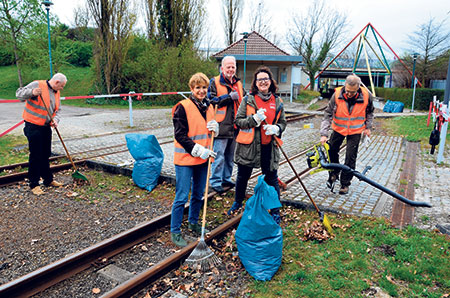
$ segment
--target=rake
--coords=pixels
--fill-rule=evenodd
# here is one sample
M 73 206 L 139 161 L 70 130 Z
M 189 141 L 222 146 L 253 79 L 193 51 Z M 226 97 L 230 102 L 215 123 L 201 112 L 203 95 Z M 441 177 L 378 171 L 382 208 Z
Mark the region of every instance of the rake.
M 314 206 L 319 215 L 320 219 L 320 220 L 328 232 L 331 234 L 333 231 L 329 220 L 325 213 L 321 211 L 320 210 L 314 201 L 299 175 L 290 161 L 289 158 L 283 149 L 281 144 L 277 137 L 273 136 L 273 138 L 275 141 L 278 147 L 284 156 L 289 165 L 296 176 L 302 187 L 306 193 L 308 197 Z M 263 122 L 267 124 L 266 120 Z
M 209 157 L 208 160 L 207 177 L 204 195 L 204 201 L 202 223 L 201 235 L 198 244 L 185 261 L 191 268 L 203 272 L 207 271 L 212 267 L 219 265 L 221 261 L 207 245 L 204 238 L 205 232 L 206 219 L 207 205 L 208 194 L 209 180 L 211 165 L 211 157 Z M 210 150 L 214 149 L 213 148 L 214 136 L 214 132 L 213 130 L 211 139 Z M 217 104 L 214 111 L 214 116 L 216 115 L 217 109 Z
M 59 132 L 59 131 L 56 126 L 52 127 L 54 128 L 62 144 L 67 156 L 71 163 L 73 168 L 74 168 L 74 172 L 72 173 L 72 177 L 76 180 L 83 180 L 89 182 L 89 181 L 86 176 L 85 176 L 78 171 L 71 157 Z M 39 96 L 41 99 L 49 117 L 51 121 L 52 122 L 53 122 L 53 118 L 42 96 Z

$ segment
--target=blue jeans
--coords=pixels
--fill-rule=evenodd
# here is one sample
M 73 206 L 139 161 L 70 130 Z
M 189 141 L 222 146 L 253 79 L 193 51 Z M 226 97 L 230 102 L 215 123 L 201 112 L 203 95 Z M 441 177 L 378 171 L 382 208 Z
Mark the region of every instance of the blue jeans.
M 206 184 L 207 172 L 207 167 L 208 163 L 204 163 L 204 164 L 192 166 L 181 166 L 175 165 L 176 179 L 176 195 L 172 206 L 171 227 L 171 233 L 182 233 L 180 228 L 182 223 L 184 207 L 189 198 L 189 193 L 191 189 L 191 196 L 188 219 L 189 223 L 197 224 L 198 222 L 199 214 L 203 204 L 203 195 Z
M 235 146 L 236 142 L 235 142 L 234 138 L 229 138 L 225 139 L 214 139 L 213 151 L 217 153 L 217 155 L 214 161 L 211 166 L 211 170 L 210 185 L 213 187 L 219 187 L 225 182 L 232 182 L 231 177 L 233 169 L 233 161 Z

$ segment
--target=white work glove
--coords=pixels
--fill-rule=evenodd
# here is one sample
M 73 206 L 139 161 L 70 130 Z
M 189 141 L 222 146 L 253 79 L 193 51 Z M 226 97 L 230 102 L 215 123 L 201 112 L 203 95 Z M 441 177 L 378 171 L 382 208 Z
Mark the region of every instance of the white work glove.
M 267 125 L 263 125 L 263 129 L 265 130 L 265 135 L 274 135 L 278 136 L 280 130 L 279 126 L 275 125 L 265 124 Z
M 255 120 L 257 124 L 256 126 L 259 127 L 262 121 L 264 121 L 266 119 L 266 115 L 263 113 L 267 111 L 265 110 L 267 109 L 261 108 L 259 109 L 258 109 L 257 113 L 253 115 L 253 119 Z
M 207 128 L 209 131 L 213 131 L 215 136 L 217 136 L 219 133 L 219 125 L 217 121 L 216 120 L 212 120 L 207 123 Z
M 195 157 L 199 157 L 203 159 L 206 159 L 211 156 L 211 157 L 215 158 L 216 157 L 216 153 L 196 143 L 191 153 L 191 155 Z
M 239 94 L 238 92 L 233 90 L 233 91 L 229 93 L 229 94 L 232 99 L 233 100 L 235 101 L 239 99 Z

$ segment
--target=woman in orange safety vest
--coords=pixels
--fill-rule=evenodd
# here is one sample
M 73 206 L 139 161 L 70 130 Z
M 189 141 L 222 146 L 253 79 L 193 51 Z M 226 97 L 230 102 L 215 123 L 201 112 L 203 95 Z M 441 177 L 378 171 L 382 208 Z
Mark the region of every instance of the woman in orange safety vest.
M 276 96 L 277 85 L 269 68 L 262 66 L 255 71 L 251 87 L 250 94 L 244 98 L 237 112 L 235 123 L 240 130 L 236 138 L 236 147 L 234 160 L 238 167 L 238 169 L 235 192 L 235 200 L 228 213 L 229 214 L 239 209 L 242 205 L 244 199 L 248 181 L 251 175 L 253 168 L 261 168 L 262 172 L 265 176 L 265 181 L 276 189 L 279 197 L 280 194 L 277 171 L 280 158 L 280 154 L 274 138 L 281 138 L 282 133 L 286 127 L 286 122 L 282 98 Z M 271 210 L 272 217 L 279 224 L 281 219 L 278 208 Z
M 175 144 L 174 153 L 174 159 L 176 178 L 176 195 L 172 206 L 171 227 L 171 239 L 174 244 L 180 247 L 186 246 L 187 243 L 181 234 L 181 227 L 185 205 L 189 198 L 189 193 L 192 189 L 188 219 L 188 228 L 196 233 L 201 233 L 201 226 L 198 222 L 199 215 L 203 202 L 203 195 L 206 183 L 208 158 L 215 157 L 215 153 L 209 149 L 211 142 L 211 131 L 218 134 L 218 124 L 214 119 L 214 110 L 206 97 L 209 82 L 208 77 L 202 73 L 196 73 L 190 78 L 189 85 L 192 93 L 190 97 L 177 103 L 172 109 L 172 113 L 174 129 Z

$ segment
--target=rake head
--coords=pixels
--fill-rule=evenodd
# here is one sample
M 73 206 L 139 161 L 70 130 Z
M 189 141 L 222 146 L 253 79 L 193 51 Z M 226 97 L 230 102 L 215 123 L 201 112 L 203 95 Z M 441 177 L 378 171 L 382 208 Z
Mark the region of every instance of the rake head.
M 204 240 L 200 239 L 198 244 L 187 259 L 186 258 L 185 263 L 191 268 L 198 271 L 203 272 L 209 271 L 213 267 L 215 267 L 221 264 L 220 258 L 215 255 L 213 251 L 209 248 Z

